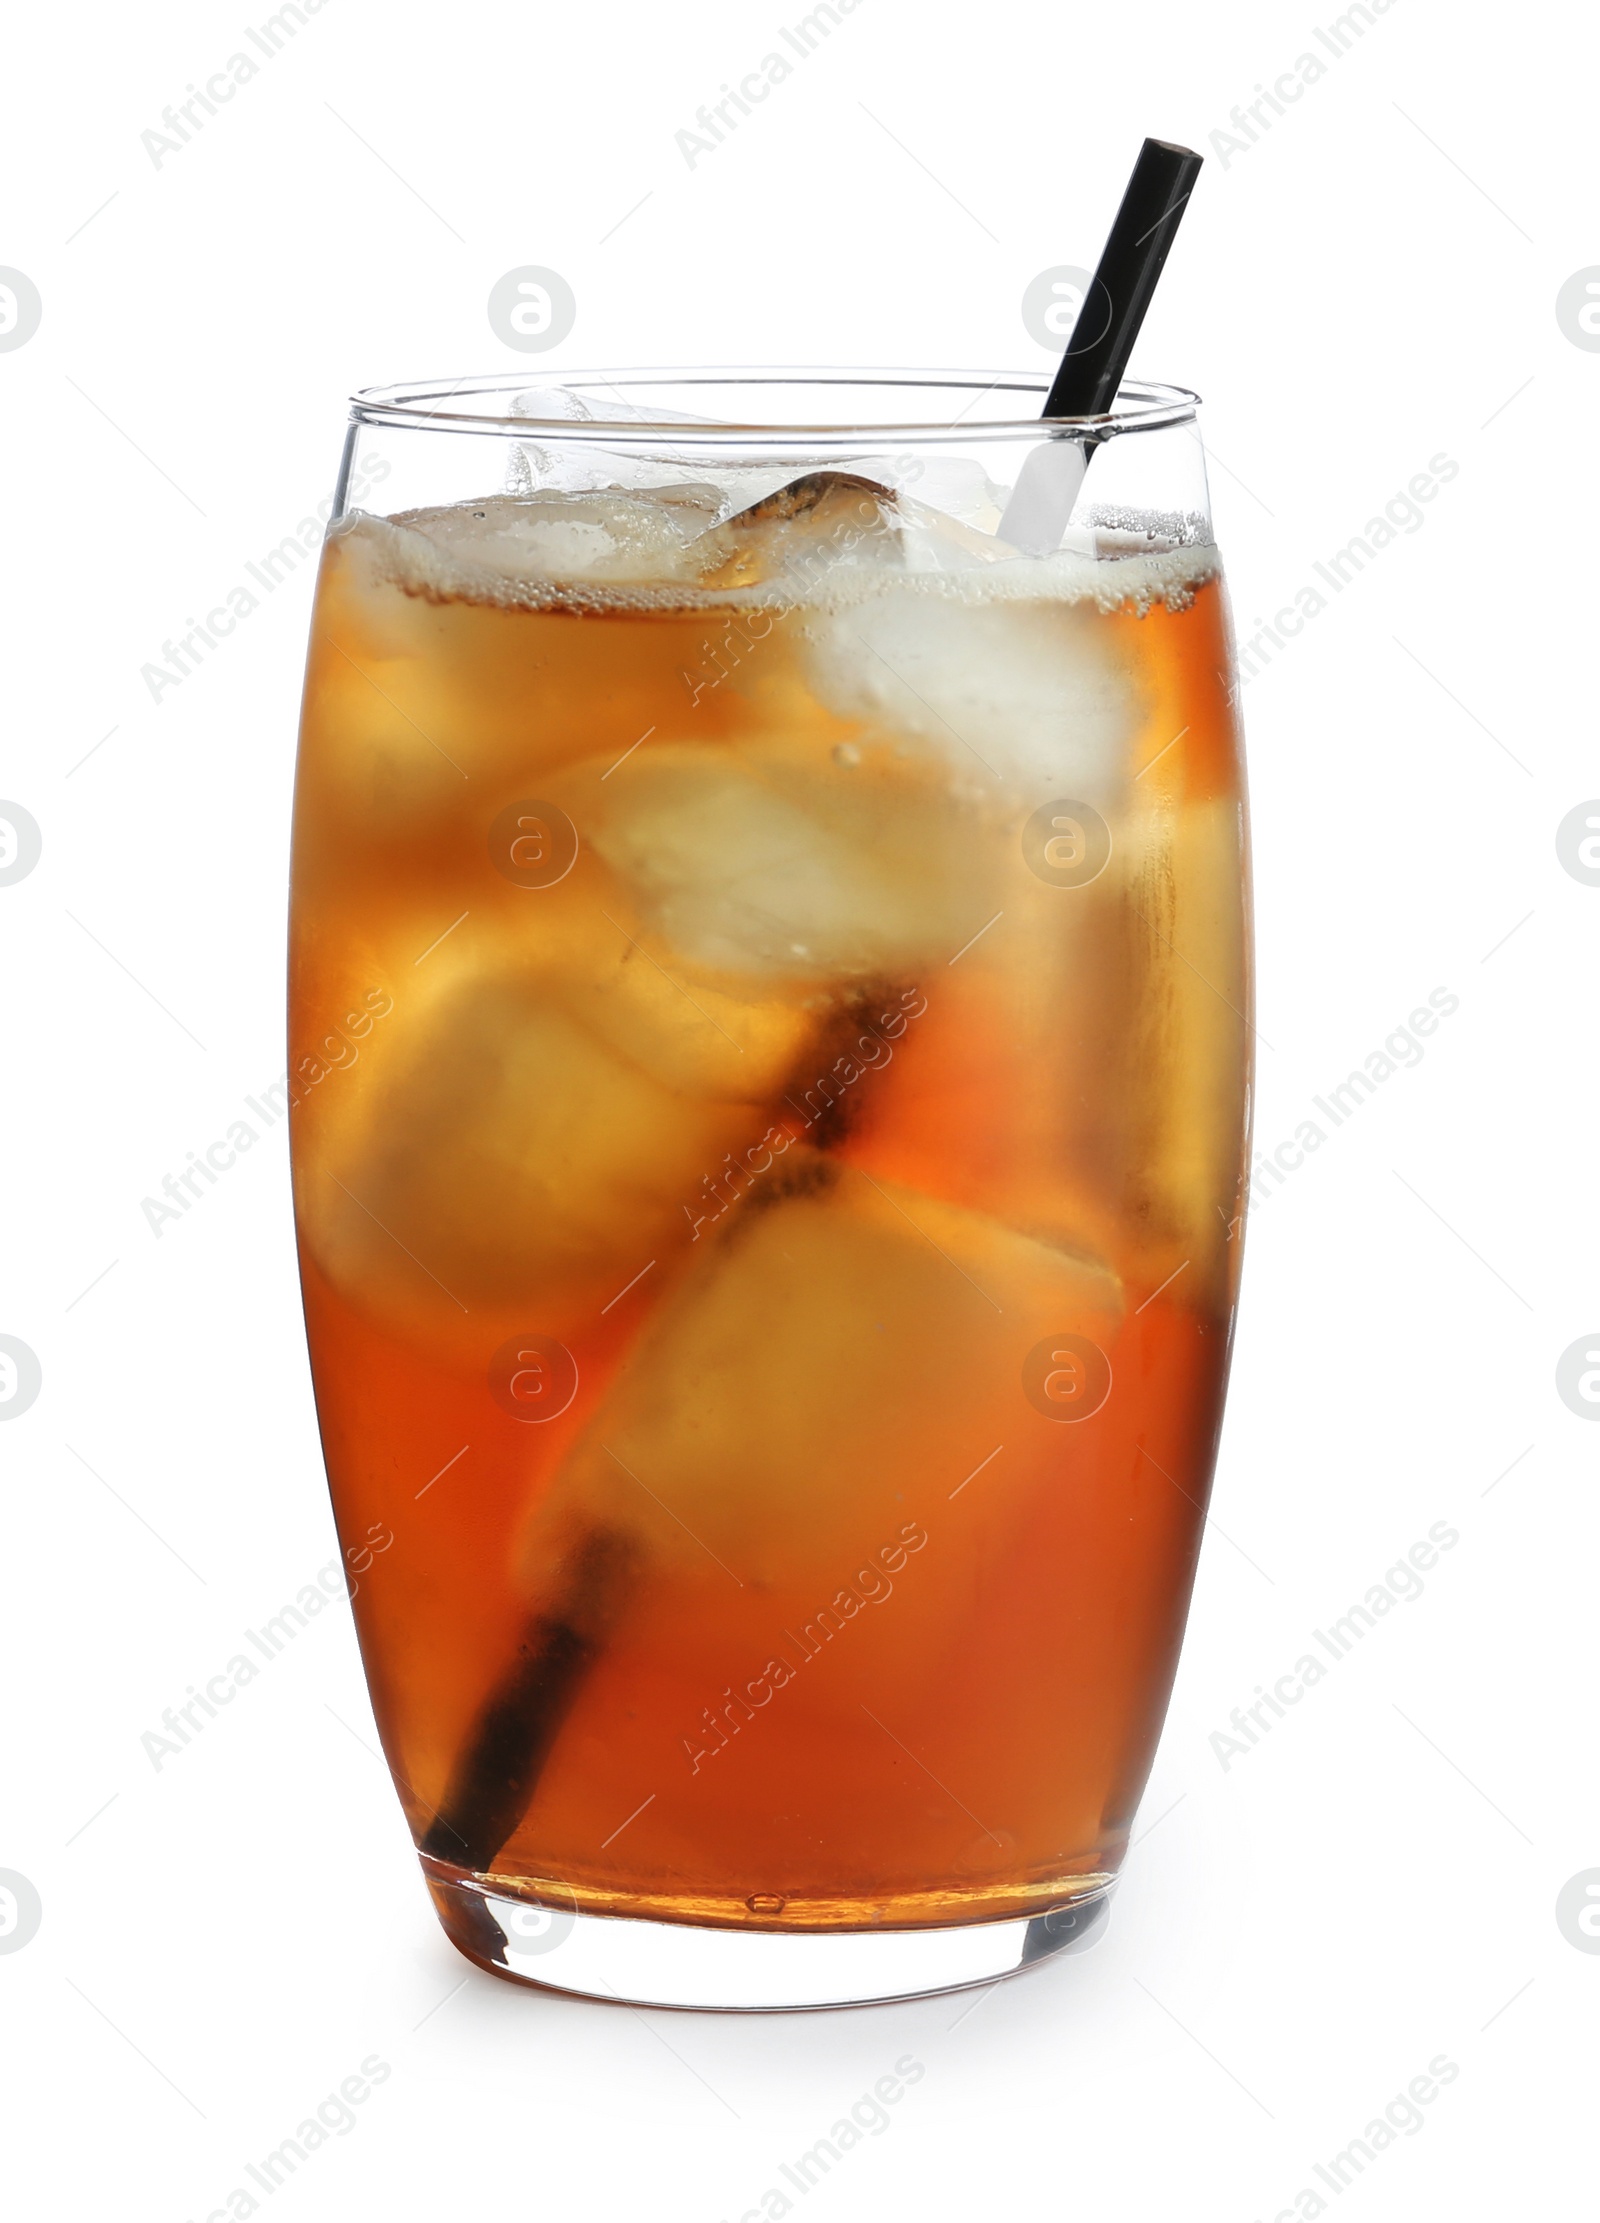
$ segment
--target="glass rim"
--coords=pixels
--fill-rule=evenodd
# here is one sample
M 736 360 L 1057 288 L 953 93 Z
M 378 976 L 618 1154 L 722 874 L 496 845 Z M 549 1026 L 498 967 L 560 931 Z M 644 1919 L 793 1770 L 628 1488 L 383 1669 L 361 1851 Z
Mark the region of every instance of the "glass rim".
M 1105 438 L 1195 422 L 1201 396 L 1175 384 L 1125 379 L 1111 410 L 1094 416 L 1043 418 L 1038 408 L 1048 394 L 1052 374 L 1014 371 L 752 367 L 708 369 L 696 368 L 563 369 L 552 373 L 545 390 L 559 392 L 603 388 L 625 401 L 627 387 L 862 387 L 974 396 L 966 411 L 991 394 L 1026 394 L 1037 404 L 1026 417 L 974 418 L 967 414 L 863 423 L 853 417 L 830 420 L 677 419 L 654 416 L 570 419 L 458 406 L 540 389 L 536 378 L 513 372 L 406 381 L 359 390 L 350 396 L 351 422 L 366 425 L 616 445 L 734 448 L 781 443 L 870 445 L 977 441 L 1038 441 L 1048 428 Z

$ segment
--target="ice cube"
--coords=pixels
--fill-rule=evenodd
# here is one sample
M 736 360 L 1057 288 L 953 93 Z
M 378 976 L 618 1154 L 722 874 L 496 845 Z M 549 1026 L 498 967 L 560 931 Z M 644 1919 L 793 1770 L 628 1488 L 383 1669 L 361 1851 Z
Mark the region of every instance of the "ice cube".
M 793 475 L 788 469 L 720 462 L 718 449 L 695 442 L 689 433 L 681 456 L 653 441 L 644 451 L 605 447 L 594 436 L 579 440 L 529 438 L 514 445 L 506 491 L 624 489 L 649 495 L 662 490 L 663 474 L 678 464 L 693 470 L 696 480 L 715 488 L 720 498 L 720 515 L 731 515 L 781 486 Z M 529 430 L 536 432 L 538 421 L 625 425 L 641 421 L 698 426 L 718 423 L 719 419 L 626 401 L 623 389 L 614 388 L 614 398 L 591 391 L 583 395 L 555 389 L 528 389 L 514 397 L 510 414 L 533 421 Z
M 1116 785 L 1142 710 L 1133 674 L 1112 646 L 1111 630 L 1093 603 L 1028 598 L 986 590 L 987 582 L 966 589 L 885 582 L 880 591 L 820 614 L 809 632 L 808 672 L 818 697 L 836 712 L 914 737 L 921 747 L 960 765 L 979 760 L 1005 792 L 1040 800 L 1055 792 L 1097 800 Z
M 475 851 L 498 802 L 538 795 L 555 769 L 587 760 L 594 785 L 678 707 L 687 707 L 679 633 L 671 623 L 506 622 L 505 607 L 588 592 L 490 575 L 457 562 L 422 532 L 366 517 L 341 523 L 326 556 L 309 668 L 301 771 L 337 768 L 344 792 L 322 807 L 323 830 L 361 837 L 372 830 L 374 803 L 391 816 L 377 789 L 395 777 L 416 802 L 411 831 L 436 854 L 451 833 L 428 814 L 472 815 Z
M 1006 1500 L 1058 1469 L 1074 1431 L 1037 1418 L 1023 1391 L 1023 1363 L 1044 1338 L 1079 1335 L 1109 1351 L 1124 1309 L 1120 1282 L 1107 1266 L 968 1211 L 815 1156 L 796 1144 L 686 1270 L 546 1495 L 530 1513 L 520 1545 L 520 1574 L 535 1602 L 558 1612 L 567 1571 L 595 1533 L 623 1542 L 646 1581 L 730 1575 L 750 1588 L 813 1589 L 823 1598 L 863 1552 L 891 1537 L 908 1515 L 940 1505 L 996 1444 L 1015 1448 L 990 1471 L 986 1522 L 1004 1520 Z
M 515 417 L 539 419 L 548 422 L 590 421 L 594 413 L 584 398 L 568 390 L 530 388 L 516 393 L 510 405 L 510 414 Z
M 559 421 L 708 425 L 720 422 L 716 417 L 661 408 L 653 403 L 629 402 L 621 388 L 613 388 L 610 396 L 589 390 L 581 394 L 569 389 L 524 389 L 513 398 L 510 413 L 515 417 Z
M 945 572 L 976 572 L 991 564 L 1013 558 L 1014 551 L 984 527 L 921 501 L 906 499 L 901 502 L 901 545 L 905 568 L 912 573 Z
M 804 599 L 831 583 L 836 589 L 840 572 L 901 563 L 902 557 L 894 496 L 881 484 L 848 472 L 816 471 L 789 478 L 719 525 L 703 542 L 704 584 L 721 590 L 770 583 L 796 599 Z
M 888 751 L 822 756 L 666 745 L 639 752 L 589 807 L 581 824 L 603 859 L 627 884 L 642 915 L 682 959 L 713 974 L 821 980 L 894 976 L 949 959 L 983 920 L 989 859 L 946 783 L 911 777 Z
M 600 935 L 590 931 L 581 952 L 575 951 L 558 987 L 568 1007 L 615 1052 L 667 1087 L 695 1099 L 724 1103 L 750 1103 L 778 1096 L 819 1027 L 819 1017 L 793 996 L 744 996 L 696 974 L 684 978 L 674 950 L 636 922 L 635 932 L 618 919 Z
M 907 459 L 901 491 L 901 508 L 929 507 L 945 517 L 991 535 L 1006 501 L 1006 490 L 990 479 L 986 470 L 974 459 L 932 453 Z
M 402 513 L 374 529 L 383 537 L 388 568 L 401 584 L 425 591 L 466 594 L 525 584 L 538 588 L 553 584 L 656 585 L 699 581 L 705 560 L 694 548 L 722 511 L 722 498 L 714 487 L 688 484 L 641 493 L 612 489 L 579 492 L 545 489 L 530 495 L 501 495 L 452 506 Z
M 749 1103 L 683 1095 L 587 1026 L 549 978 L 465 972 L 441 975 L 441 988 L 405 997 L 340 1087 L 309 1095 L 303 1107 L 297 1190 L 303 1238 L 333 1283 L 380 1319 L 411 1325 L 438 1313 L 441 1298 L 463 1315 L 510 1306 L 554 1335 L 586 1322 L 640 1265 L 690 1241 L 705 1179 L 762 1132 L 767 1114 Z
M 660 476 L 660 458 L 654 454 L 628 455 L 609 450 L 594 439 L 541 441 L 533 437 L 512 446 L 505 491 L 520 494 L 551 490 L 646 489 Z M 666 421 L 692 425 L 716 420 L 631 404 L 617 391 L 615 399 L 592 391 L 582 395 L 568 390 L 530 388 L 516 394 L 510 406 L 511 416 L 529 420 L 533 426 L 575 422 L 588 424 Z

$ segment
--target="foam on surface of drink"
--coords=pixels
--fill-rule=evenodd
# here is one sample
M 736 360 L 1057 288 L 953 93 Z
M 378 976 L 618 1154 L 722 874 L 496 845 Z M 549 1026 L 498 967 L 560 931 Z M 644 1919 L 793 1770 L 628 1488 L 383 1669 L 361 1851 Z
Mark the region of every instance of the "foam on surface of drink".
M 1052 556 L 1026 557 L 993 535 L 993 500 L 963 500 L 960 514 L 901 495 L 887 496 L 874 517 L 867 502 L 836 504 L 813 523 L 786 518 L 761 527 L 742 520 L 728 492 L 708 482 L 648 489 L 549 490 L 377 517 L 354 511 L 333 528 L 335 536 L 358 544 L 375 580 L 424 597 L 514 607 L 751 607 L 844 610 L 890 590 L 963 603 L 1042 599 L 1088 603 L 1100 608 L 1182 606 L 1219 568 L 1213 545 L 1182 536 L 1187 521 L 1131 518 L 1074 535 Z

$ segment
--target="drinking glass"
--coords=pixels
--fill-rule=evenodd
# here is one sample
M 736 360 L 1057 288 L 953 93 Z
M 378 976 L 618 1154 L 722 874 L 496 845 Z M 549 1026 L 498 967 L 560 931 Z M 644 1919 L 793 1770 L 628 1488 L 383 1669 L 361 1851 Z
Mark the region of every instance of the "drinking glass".
M 1192 394 L 1130 383 L 1104 418 L 1038 422 L 1044 380 L 983 372 L 632 372 L 420 383 L 356 397 L 313 616 L 296 789 L 291 936 L 292 1152 L 304 1305 L 323 1448 L 376 1720 L 440 1921 L 465 1955 L 505 1977 L 594 1996 L 702 2007 L 800 2007 L 902 1996 L 986 1981 L 1092 1942 L 1125 1850 L 1175 1673 L 1220 1426 L 1241 1249 L 1250 1049 L 1246 823 L 1229 628 Z M 1040 441 L 1078 444 L 1089 463 L 1058 548 L 1027 554 L 998 537 L 1008 492 Z

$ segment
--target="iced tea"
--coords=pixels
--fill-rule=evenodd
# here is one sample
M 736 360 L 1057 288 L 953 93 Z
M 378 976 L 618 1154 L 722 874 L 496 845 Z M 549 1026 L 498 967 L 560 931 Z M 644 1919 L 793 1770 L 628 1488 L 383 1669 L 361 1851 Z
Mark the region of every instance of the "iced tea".
M 295 818 L 291 1061 L 296 1202 L 316 1400 L 342 1539 L 390 1535 L 354 1606 L 383 1741 L 429 1872 L 592 1912 L 781 1931 L 927 1926 L 1033 1914 L 1103 1889 L 1121 1860 L 1173 1679 L 1217 1441 L 1238 1265 L 1248 1052 L 1243 803 L 1223 591 L 1209 537 L 1125 515 L 1036 560 L 994 540 L 996 504 L 954 512 L 868 473 L 824 468 L 757 495 L 715 483 L 542 487 L 335 525 L 322 563 L 308 673 Z

